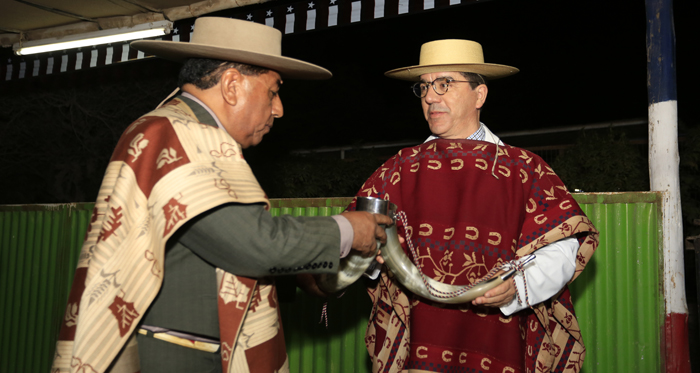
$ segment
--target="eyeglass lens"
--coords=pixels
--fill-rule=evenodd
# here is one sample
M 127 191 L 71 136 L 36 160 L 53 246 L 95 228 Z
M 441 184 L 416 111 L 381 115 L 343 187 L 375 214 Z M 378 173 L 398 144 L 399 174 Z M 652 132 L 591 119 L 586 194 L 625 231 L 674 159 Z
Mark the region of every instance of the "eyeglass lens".
M 449 85 L 449 79 L 444 77 L 435 79 L 432 83 L 421 82 L 413 84 L 413 89 L 414 93 L 417 97 L 422 98 L 426 96 L 428 90 L 431 85 L 437 94 L 444 95 L 448 91 Z

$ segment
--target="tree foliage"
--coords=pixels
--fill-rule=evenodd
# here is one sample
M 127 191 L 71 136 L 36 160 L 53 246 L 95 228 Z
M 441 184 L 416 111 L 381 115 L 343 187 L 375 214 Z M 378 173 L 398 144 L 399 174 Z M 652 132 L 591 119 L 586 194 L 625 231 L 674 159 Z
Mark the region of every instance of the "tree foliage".
M 610 130 L 604 134 L 582 131 L 573 147 L 568 149 L 552 163 L 553 168 L 570 191 L 579 190 L 586 192 L 650 191 L 647 155 L 647 146 L 637 147 L 629 143 L 624 132 Z M 700 226 L 694 225 L 694 220 L 700 219 L 700 127 L 696 126 L 683 131 L 679 147 L 680 162 L 679 169 L 682 214 L 683 218 L 684 236 L 700 235 Z
M 384 161 L 371 150 L 358 151 L 354 151 L 352 159 L 341 159 L 337 155 L 334 157 L 327 154 L 315 154 L 300 156 L 289 156 L 269 164 L 258 172 L 254 166 L 254 171 L 263 177 L 261 183 L 270 197 L 275 198 L 305 198 L 328 197 L 343 197 L 354 196 L 365 181 Z
M 25 95 L 13 95 L 8 92 L 0 96 L 0 171 L 3 176 L 0 182 L 0 204 L 62 203 L 91 201 L 95 199 L 112 151 L 125 128 L 138 117 L 154 108 L 173 86 L 155 86 L 147 80 L 124 85 L 120 82 L 84 86 L 79 88 L 61 88 L 42 91 L 38 90 Z
M 693 236 L 700 235 L 700 227 L 694 224 L 694 219 L 700 219 L 700 126 L 689 129 L 685 134 L 684 140 L 680 145 L 680 181 L 682 212 L 684 223 L 684 236 Z
M 611 129 L 602 135 L 596 132 L 582 131 L 579 135 L 574 146 L 569 148 L 553 162 L 552 167 L 570 191 L 579 190 L 586 192 L 649 191 L 648 164 L 646 158 L 638 148 L 629 143 L 624 132 L 616 132 Z

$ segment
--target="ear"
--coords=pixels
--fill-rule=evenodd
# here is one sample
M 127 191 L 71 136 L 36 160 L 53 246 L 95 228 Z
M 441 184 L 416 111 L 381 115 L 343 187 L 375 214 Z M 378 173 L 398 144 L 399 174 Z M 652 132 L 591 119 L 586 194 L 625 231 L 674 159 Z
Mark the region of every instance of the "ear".
M 476 87 L 477 95 L 476 108 L 479 109 L 483 106 L 486 100 L 486 98 L 488 94 L 488 87 L 484 84 L 482 84 Z
M 233 68 L 229 68 L 223 72 L 219 83 L 221 91 L 222 97 L 226 103 L 232 106 L 235 106 L 239 99 L 239 95 L 242 94 L 242 75 L 237 69 Z

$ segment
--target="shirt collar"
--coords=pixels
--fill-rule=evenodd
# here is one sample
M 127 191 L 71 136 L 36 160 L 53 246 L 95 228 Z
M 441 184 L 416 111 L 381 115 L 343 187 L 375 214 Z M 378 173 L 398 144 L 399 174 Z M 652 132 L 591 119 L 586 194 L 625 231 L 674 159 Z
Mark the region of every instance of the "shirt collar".
M 485 136 L 486 134 L 484 128 L 484 124 L 480 122 L 480 126 L 479 127 L 476 131 L 466 138 L 466 140 L 474 140 L 483 141 L 485 140 Z M 431 141 L 437 139 L 439 139 L 439 137 L 435 135 L 431 135 L 425 142 Z
M 480 125 L 478 129 L 472 134 L 465 139 L 469 140 L 475 140 L 484 141 L 485 137 L 484 125 L 480 121 Z
M 222 124 L 214 112 L 204 103 L 199 99 L 193 95 L 187 92 L 182 92 L 181 97 L 188 99 L 192 101 L 200 106 L 199 108 L 187 102 L 190 107 L 193 111 L 198 120 L 202 123 L 214 126 L 217 126 L 222 129 L 225 130 Z

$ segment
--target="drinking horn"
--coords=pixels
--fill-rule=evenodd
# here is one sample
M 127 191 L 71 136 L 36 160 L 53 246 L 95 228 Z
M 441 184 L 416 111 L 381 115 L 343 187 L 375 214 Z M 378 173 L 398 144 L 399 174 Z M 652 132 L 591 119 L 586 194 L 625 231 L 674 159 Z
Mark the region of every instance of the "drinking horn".
M 396 279 L 408 290 L 421 297 L 435 302 L 451 304 L 459 304 L 469 302 L 484 294 L 489 290 L 499 285 L 515 274 L 515 269 L 512 268 L 500 275 L 479 283 L 467 290 L 465 286 L 451 285 L 440 282 L 421 274 L 418 269 L 405 254 L 399 242 L 396 224 L 384 228 L 387 235 L 387 242 L 381 249 L 385 264 L 390 270 Z M 343 289 L 356 281 L 367 269 L 374 260 L 374 257 L 364 257 L 352 250 L 349 255 L 341 260 L 338 274 L 325 274 L 318 277 L 317 282 L 320 289 L 328 293 L 333 293 Z M 357 197 L 357 210 L 384 214 L 396 220 L 396 205 L 384 200 L 372 197 Z

